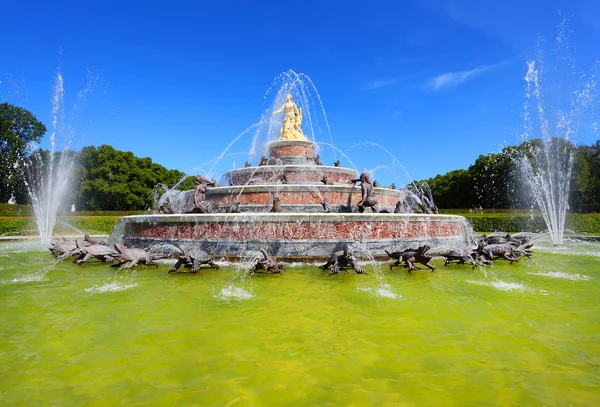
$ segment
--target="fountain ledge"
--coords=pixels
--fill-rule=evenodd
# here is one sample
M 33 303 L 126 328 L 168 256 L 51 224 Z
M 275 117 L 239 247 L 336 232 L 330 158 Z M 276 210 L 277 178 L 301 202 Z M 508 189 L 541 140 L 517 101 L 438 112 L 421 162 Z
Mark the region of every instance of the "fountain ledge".
M 147 247 L 160 242 L 192 244 L 211 254 L 231 258 L 243 256 L 249 251 L 256 251 L 267 247 L 272 255 L 294 260 L 326 259 L 333 251 L 340 250 L 349 245 L 359 245 L 372 255 L 381 258 L 385 255 L 385 250 L 394 250 L 424 243 L 450 244 L 464 242 L 465 218 L 453 215 L 345 213 L 240 213 L 236 214 L 186 214 L 129 216 L 121 218 L 114 229 L 124 233 L 116 233 L 112 240 L 120 239 L 123 243 L 138 247 Z

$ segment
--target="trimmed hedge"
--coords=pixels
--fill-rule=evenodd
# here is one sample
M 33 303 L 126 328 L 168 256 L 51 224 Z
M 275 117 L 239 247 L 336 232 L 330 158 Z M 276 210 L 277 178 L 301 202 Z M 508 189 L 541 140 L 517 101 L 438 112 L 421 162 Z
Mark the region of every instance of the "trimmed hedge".
M 498 214 L 474 214 L 462 213 L 461 215 L 467 218 L 476 232 L 492 232 L 496 231 L 515 232 L 543 232 L 547 230 L 543 217 L 540 215 L 508 214 L 504 213 Z M 577 233 L 600 234 L 600 214 L 567 214 L 566 224 L 565 227 L 567 231 Z
M 75 230 L 65 224 L 65 223 L 83 232 L 94 234 L 110 234 L 120 216 L 70 216 L 68 217 L 59 217 L 55 229 L 55 233 L 62 234 L 76 234 Z M 0 217 L 0 235 L 9 235 L 16 236 L 33 235 L 37 234 L 37 226 L 34 217 Z

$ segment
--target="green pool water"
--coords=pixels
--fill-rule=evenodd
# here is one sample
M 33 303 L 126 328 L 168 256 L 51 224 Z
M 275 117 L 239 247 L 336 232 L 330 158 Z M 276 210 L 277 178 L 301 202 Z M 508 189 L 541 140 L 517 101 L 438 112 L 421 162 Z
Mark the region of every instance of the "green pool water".
M 368 276 L 346 274 L 330 276 L 315 267 L 290 267 L 281 275 L 255 275 L 242 281 L 237 278 L 235 266 L 204 270 L 202 274 L 167 274 L 168 264 L 134 271 L 118 271 L 100 263 L 82 267 L 65 261 L 50 267 L 53 259 L 47 252 L 5 244 L 0 251 L 0 403 L 12 406 L 187 406 L 592 406 L 600 404 L 600 259 L 597 248 L 568 248 L 562 253 L 536 252 L 534 259 L 512 264 L 497 262 L 485 271 L 434 261 L 438 271 L 389 271 L 384 264 L 380 275 L 367 265 Z

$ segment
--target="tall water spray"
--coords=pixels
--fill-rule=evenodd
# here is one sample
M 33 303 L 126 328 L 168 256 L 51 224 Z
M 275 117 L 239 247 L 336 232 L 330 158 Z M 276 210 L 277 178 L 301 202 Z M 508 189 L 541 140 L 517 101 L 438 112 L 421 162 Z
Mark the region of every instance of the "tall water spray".
M 64 102 L 64 87 L 62 74 L 58 73 L 52 96 L 52 132 L 50 136 L 50 151 L 35 150 L 26 166 L 26 178 L 25 182 L 34 208 L 39 235 L 42 243 L 48 243 L 51 238 L 57 218 L 57 214 L 68 186 L 70 179 L 75 157 L 74 153 L 69 149 L 71 140 L 71 129 L 65 125 Z M 57 151 L 57 139 L 64 139 L 62 151 Z
M 575 151 L 573 143 L 576 139 L 583 114 L 594 106 L 597 95 L 596 73 L 576 75 L 572 50 L 568 42 L 568 23 L 564 21 L 560 24 L 556 42 L 556 48 L 547 61 L 542 39 L 538 43 L 537 57 L 527 63 L 528 68 L 525 78 L 526 102 L 524 108 L 524 128 L 523 141 L 530 141 L 528 151 L 519 157 L 519 164 L 525 179 L 530 187 L 535 201 L 542 213 L 553 243 L 561 244 L 563 240 L 573 164 Z
M 314 142 L 324 139 L 324 132 L 333 146 L 333 141 L 326 113 L 319 94 L 313 82 L 307 75 L 290 70 L 277 75 L 264 97 L 267 106 L 256 128 L 250 152 L 250 158 L 255 160 L 267 152 L 267 143 L 277 139 L 280 135 L 281 116 L 273 116 L 273 112 L 285 103 L 287 95 L 291 94 L 295 103 L 302 109 L 303 123 L 302 128 L 307 139 Z M 334 148 L 332 152 L 335 160 L 337 156 Z M 321 129 L 320 125 L 324 125 L 324 129 Z

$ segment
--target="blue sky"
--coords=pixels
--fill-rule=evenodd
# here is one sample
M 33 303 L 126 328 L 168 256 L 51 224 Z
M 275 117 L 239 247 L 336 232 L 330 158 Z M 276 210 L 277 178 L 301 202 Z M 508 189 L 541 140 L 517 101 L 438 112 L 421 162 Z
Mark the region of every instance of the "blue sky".
M 415 180 L 469 166 L 478 156 L 517 142 L 522 126 L 526 61 L 534 57 L 538 34 L 553 41 L 562 14 L 570 17 L 570 41 L 576 49 L 577 70 L 587 71 L 600 56 L 600 3 L 594 0 L 564 1 L 516 1 L 443 0 L 437 1 L 306 1 L 302 2 L 178 1 L 4 2 L 1 35 L 4 39 L 0 67 L 0 100 L 26 107 L 50 128 L 52 88 L 57 71 L 64 76 L 66 122 L 72 126 L 74 147 L 107 143 L 140 156 L 150 156 L 155 162 L 190 173 L 210 167 L 209 161 L 220 154 L 233 138 L 258 121 L 264 110 L 264 94 L 278 74 L 289 69 L 309 75 L 318 89 L 326 111 L 335 145 L 346 152 L 360 170 L 393 165 L 389 155 L 375 146 L 350 147 L 366 140 L 382 145 L 400 160 Z M 240 138 L 216 169 L 219 174 L 244 162 L 252 141 L 251 133 Z M 382 168 L 375 175 L 383 182 L 405 183 L 407 179 Z M 587 126 L 583 126 L 577 141 L 589 145 L 599 137 Z M 324 163 L 334 160 L 330 152 L 323 150 Z

